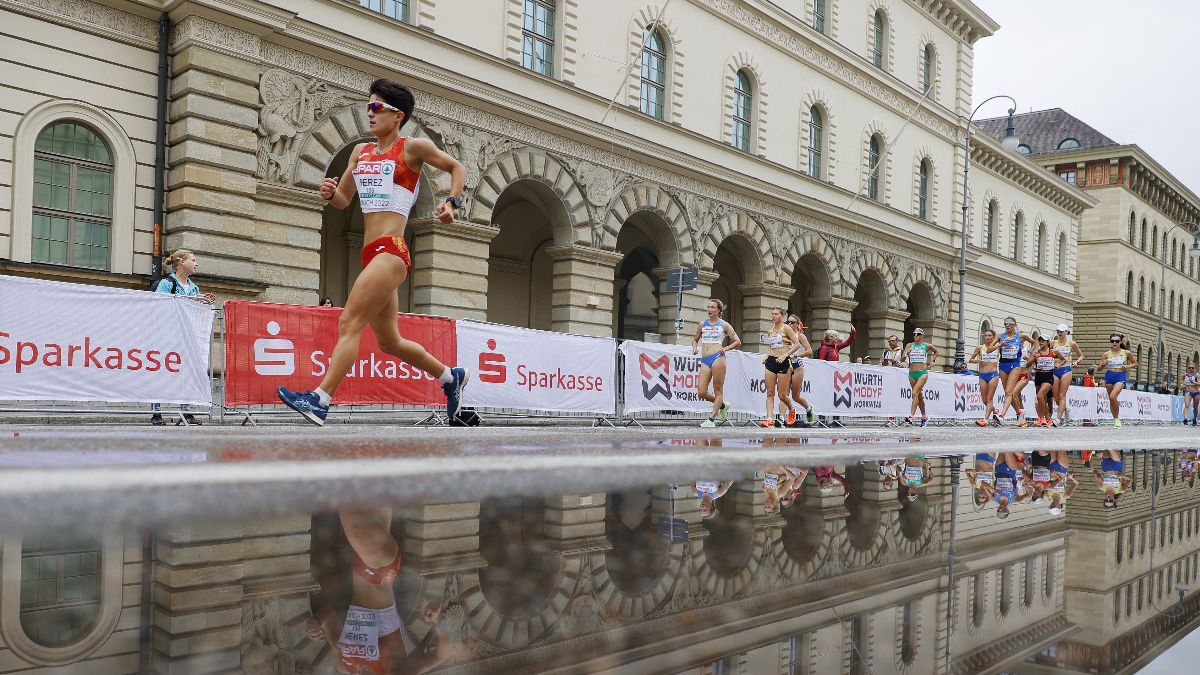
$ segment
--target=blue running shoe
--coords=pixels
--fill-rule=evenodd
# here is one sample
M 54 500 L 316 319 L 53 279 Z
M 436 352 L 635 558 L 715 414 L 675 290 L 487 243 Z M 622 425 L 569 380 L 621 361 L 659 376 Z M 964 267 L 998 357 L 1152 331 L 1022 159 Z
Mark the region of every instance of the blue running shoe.
M 293 392 L 283 387 L 279 387 L 276 393 L 282 402 L 301 414 L 310 421 L 319 426 L 323 426 L 328 412 L 328 406 L 320 406 L 319 397 L 315 392 Z
M 456 367 L 451 369 L 452 382 L 442 384 L 443 390 L 447 398 L 447 414 L 450 419 L 456 418 L 461 410 L 462 402 L 462 394 L 468 382 L 470 376 L 470 372 L 467 368 Z

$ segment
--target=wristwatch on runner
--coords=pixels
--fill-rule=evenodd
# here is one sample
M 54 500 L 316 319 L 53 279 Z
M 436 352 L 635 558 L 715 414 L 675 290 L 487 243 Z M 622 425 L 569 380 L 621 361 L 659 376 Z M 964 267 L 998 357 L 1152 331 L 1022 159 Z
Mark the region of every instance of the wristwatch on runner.
M 450 196 L 446 198 L 445 202 L 451 204 L 456 210 L 462 208 L 462 202 L 461 198 L 454 196 Z

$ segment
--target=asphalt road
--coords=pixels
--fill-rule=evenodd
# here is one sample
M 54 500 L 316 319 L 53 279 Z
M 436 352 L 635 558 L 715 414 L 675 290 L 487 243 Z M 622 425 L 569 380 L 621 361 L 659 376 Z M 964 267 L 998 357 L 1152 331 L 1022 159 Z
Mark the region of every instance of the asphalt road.
M 0 530 L 38 526 L 153 526 L 185 519 L 224 519 L 414 501 L 474 501 L 489 495 L 539 495 L 596 492 L 623 487 L 684 483 L 698 478 L 739 479 L 771 464 L 839 465 L 868 459 L 967 454 L 985 446 L 989 451 L 1178 448 L 1200 445 L 1195 428 L 1180 426 L 1071 427 L 1059 429 L 944 427 L 887 429 L 797 430 L 730 428 L 661 427 L 648 429 L 567 427 L 485 427 L 462 429 L 377 425 L 156 427 L 120 425 L 43 427 L 0 424 Z

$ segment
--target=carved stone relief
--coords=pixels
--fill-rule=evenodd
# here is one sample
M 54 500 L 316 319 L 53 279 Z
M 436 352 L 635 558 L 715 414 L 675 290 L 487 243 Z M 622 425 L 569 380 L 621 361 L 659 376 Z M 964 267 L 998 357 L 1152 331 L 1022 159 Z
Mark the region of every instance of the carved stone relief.
M 307 675 L 310 671 L 308 666 L 297 659 L 293 640 L 285 626 L 276 600 L 259 598 L 248 602 L 243 607 L 240 672 L 250 675 Z
M 259 124 L 256 132 L 259 138 L 257 177 L 266 181 L 290 184 L 298 148 L 297 141 L 331 110 L 348 102 L 348 96 L 319 80 L 302 78 L 279 69 L 270 69 L 261 75 L 259 90 L 263 105 L 259 113 Z

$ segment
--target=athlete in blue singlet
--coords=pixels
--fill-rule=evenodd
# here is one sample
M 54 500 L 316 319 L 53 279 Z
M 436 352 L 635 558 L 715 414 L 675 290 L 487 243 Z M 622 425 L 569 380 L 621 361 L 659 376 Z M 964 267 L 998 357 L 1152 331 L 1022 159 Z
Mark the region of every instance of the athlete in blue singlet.
M 741 341 L 731 325 L 720 318 L 725 305 L 721 300 L 713 298 L 707 302 L 707 317 L 696 330 L 693 342 L 693 355 L 699 354 L 701 364 L 697 393 L 700 398 L 713 404 L 711 415 L 699 426 L 708 428 L 715 427 L 717 422 L 725 420 L 729 409 L 723 398 L 723 388 L 726 371 L 725 352 L 741 346 Z M 709 384 L 711 380 L 713 393 L 709 394 Z M 725 347 L 726 337 L 731 342 Z
M 1104 493 L 1103 505 L 1107 509 L 1116 509 L 1119 496 L 1129 489 L 1133 483 L 1133 476 L 1123 474 L 1124 465 L 1122 451 L 1118 450 L 1108 450 L 1097 452 L 1101 457 L 1100 469 L 1093 469 L 1093 477 L 1097 484 Z
M 987 453 L 976 453 L 974 464 L 974 470 L 965 470 L 969 482 L 975 490 L 974 502 L 977 506 L 981 506 L 989 501 L 994 497 L 996 476 L 995 471 L 997 460 L 995 456 Z
M 693 484 L 693 490 L 699 501 L 699 511 L 701 518 L 706 520 L 714 517 L 717 513 L 715 501 L 724 495 L 732 485 L 734 481 L 696 480 Z
M 1005 332 L 999 337 L 1000 357 L 998 365 L 1005 394 L 1004 403 L 994 421 L 998 422 L 1005 417 L 1010 407 L 1015 407 L 1018 426 L 1027 426 L 1024 415 L 1021 392 L 1027 380 L 1027 376 L 1022 361 L 1024 343 L 1036 347 L 1036 342 L 1029 336 L 1018 331 L 1015 318 L 1010 316 L 1004 319 Z
M 1123 390 L 1127 381 L 1127 373 L 1129 369 L 1137 367 L 1137 362 L 1134 356 L 1123 342 L 1124 336 L 1118 333 L 1112 333 L 1110 337 L 1111 348 L 1103 354 L 1096 368 L 1104 370 L 1104 382 L 1109 394 L 1110 411 L 1112 415 L 1114 428 L 1121 428 L 1119 395 Z

